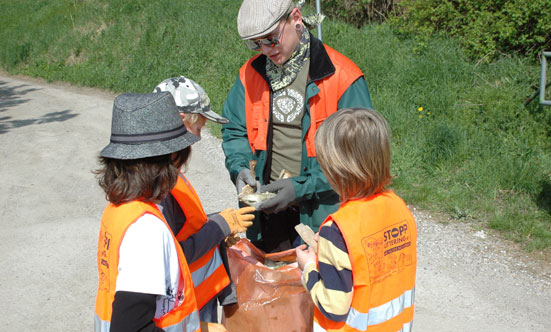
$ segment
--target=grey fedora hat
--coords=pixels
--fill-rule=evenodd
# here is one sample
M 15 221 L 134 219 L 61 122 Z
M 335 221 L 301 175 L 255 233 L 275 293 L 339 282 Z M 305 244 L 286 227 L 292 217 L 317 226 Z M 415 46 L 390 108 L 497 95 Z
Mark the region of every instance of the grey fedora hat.
M 168 91 L 173 95 L 176 105 L 181 113 L 200 114 L 206 118 L 217 123 L 225 124 L 229 122 L 229 120 L 219 115 L 211 109 L 210 100 L 206 92 L 199 84 L 192 80 L 183 76 L 169 78 L 164 80 L 155 87 L 154 92 Z
M 110 143 L 100 152 L 100 156 L 117 159 L 138 159 L 168 154 L 182 150 L 201 139 L 187 131 L 180 116 L 172 96 L 169 92 L 144 94 L 126 93 L 118 96 L 114 99 Z
M 292 0 L 284 0 L 280 1 L 268 0 L 243 0 L 243 1 L 239 10 L 237 20 L 238 32 L 242 39 L 245 40 L 252 39 L 267 35 L 276 29 L 280 20 L 295 7 Z

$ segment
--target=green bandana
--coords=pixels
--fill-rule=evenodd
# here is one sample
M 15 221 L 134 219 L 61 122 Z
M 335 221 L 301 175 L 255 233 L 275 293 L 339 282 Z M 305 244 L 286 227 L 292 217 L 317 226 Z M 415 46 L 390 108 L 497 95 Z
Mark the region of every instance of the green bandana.
M 280 66 L 276 65 L 268 58 L 266 62 L 266 73 L 270 81 L 270 84 L 273 91 L 277 91 L 286 87 L 292 83 L 303 66 L 309 57 L 310 39 L 310 35 L 307 29 L 303 27 L 302 32 L 301 40 L 299 44 L 288 61 Z

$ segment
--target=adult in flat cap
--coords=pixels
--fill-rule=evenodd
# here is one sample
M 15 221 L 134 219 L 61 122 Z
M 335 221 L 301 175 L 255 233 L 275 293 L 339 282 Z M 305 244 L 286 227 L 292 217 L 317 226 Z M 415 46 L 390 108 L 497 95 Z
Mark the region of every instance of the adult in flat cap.
M 246 62 L 241 68 L 238 76 L 226 99 L 222 114 L 230 122 L 222 126 L 223 149 L 226 157 L 226 166 L 239 194 L 246 184 L 262 192 L 274 192 L 277 196 L 256 205 L 257 210 L 261 211 L 247 232 L 247 237 L 263 250 L 272 252 L 296 247 L 301 241 L 293 227 L 300 222 L 309 226 L 316 231 L 327 216 L 337 210 L 339 197 L 330 187 L 317 162 L 314 140 L 316 130 L 326 117 L 342 108 L 372 108 L 370 94 L 362 71 L 349 59 L 313 36 L 305 26 L 308 20 L 302 16 L 301 10 L 290 0 L 277 1 L 263 0 L 244 0 L 238 12 L 237 21 L 238 32 L 247 47 L 258 53 Z M 253 173 L 249 167 L 249 160 L 257 161 Z M 290 172 L 290 177 L 281 179 L 280 174 Z
M 200 320 L 201 302 L 218 292 L 211 287 L 225 287 L 230 281 L 202 279 L 207 287 L 198 291 L 200 286 L 192 263 L 188 264 L 187 257 L 179 243 L 180 234 L 175 235 L 161 209 L 160 203 L 170 195 L 190 204 L 197 200 L 195 192 L 187 191 L 174 194 L 184 178 L 179 169 L 188 162 L 191 151 L 191 145 L 201 138 L 188 131 L 179 114 L 173 97 L 167 92 L 146 94 L 124 94 L 117 97 L 114 102 L 110 143 L 101 151 L 99 159 L 101 167 L 97 172 L 99 185 L 104 191 L 109 202 L 102 216 L 97 251 L 98 276 L 99 280 L 95 310 L 95 332 L 120 331 L 185 331 L 222 332 L 227 331 L 223 325 Z M 227 209 L 214 216 L 211 225 L 235 234 L 245 231 L 252 223 L 254 208 L 236 210 Z M 197 215 L 205 214 L 200 206 L 193 212 Z M 210 264 L 208 268 L 216 268 L 216 264 Z

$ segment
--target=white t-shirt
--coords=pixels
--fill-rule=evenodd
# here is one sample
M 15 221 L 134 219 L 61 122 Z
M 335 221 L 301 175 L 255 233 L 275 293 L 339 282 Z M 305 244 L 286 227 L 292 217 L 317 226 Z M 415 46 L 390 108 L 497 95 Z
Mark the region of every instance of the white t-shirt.
M 116 291 L 123 291 L 152 294 L 158 294 L 155 318 L 161 317 L 184 300 L 184 283 L 180 274 L 178 256 L 171 233 L 163 221 L 151 214 L 146 214 L 141 217 L 128 228 L 120 245 L 118 273 L 116 284 Z

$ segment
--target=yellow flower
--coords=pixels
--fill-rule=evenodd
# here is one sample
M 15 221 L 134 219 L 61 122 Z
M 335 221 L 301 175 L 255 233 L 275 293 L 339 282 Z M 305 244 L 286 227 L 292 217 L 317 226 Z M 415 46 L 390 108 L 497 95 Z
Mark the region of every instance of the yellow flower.
M 430 115 L 431 113 L 432 112 L 427 112 L 427 115 Z
M 423 110 L 423 107 L 419 107 L 418 110 L 420 112 L 424 111 Z
M 420 114 L 418 117 L 421 118 L 424 116 Z

